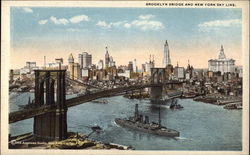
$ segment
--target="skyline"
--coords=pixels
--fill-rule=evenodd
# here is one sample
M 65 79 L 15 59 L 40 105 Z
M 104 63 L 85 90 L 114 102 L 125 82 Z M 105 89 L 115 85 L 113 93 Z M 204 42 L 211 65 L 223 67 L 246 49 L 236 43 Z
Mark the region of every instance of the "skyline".
M 207 68 L 209 59 L 217 58 L 219 54 L 220 46 L 224 45 L 226 57 L 236 59 L 236 65 L 241 65 L 242 46 L 241 31 L 241 9 L 230 9 L 166 8 L 81 8 L 29 7 L 11 7 L 11 69 L 20 68 L 24 66 L 26 61 L 36 61 L 38 66 L 43 66 L 43 57 L 46 56 L 48 62 L 54 62 L 54 58 L 62 57 L 65 65 L 71 52 L 77 61 L 77 54 L 84 52 L 92 53 L 94 65 L 101 59 L 104 60 L 105 51 L 105 47 L 108 46 L 110 55 L 112 55 L 117 66 L 122 65 L 127 65 L 129 61 L 136 59 L 139 69 L 142 64 L 149 60 L 149 54 L 154 55 L 156 63 L 156 67 L 161 67 L 163 58 L 164 44 L 166 40 L 168 41 L 172 65 L 176 65 L 178 60 L 179 66 L 186 67 L 189 58 L 190 64 L 197 68 Z M 25 57 L 29 54 L 29 58 Z

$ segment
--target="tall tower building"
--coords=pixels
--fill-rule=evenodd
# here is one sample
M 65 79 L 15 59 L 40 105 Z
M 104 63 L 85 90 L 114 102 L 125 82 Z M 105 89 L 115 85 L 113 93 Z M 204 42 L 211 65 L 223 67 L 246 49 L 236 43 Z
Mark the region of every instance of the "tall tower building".
M 219 59 L 226 59 L 226 57 L 224 53 L 224 49 L 222 44 L 221 47 L 219 55 Z
M 84 55 L 80 54 L 78 56 L 78 60 L 81 70 L 83 67 L 83 56 Z
M 133 62 L 131 61 L 129 61 L 128 68 L 128 70 L 133 71 Z
M 92 55 L 87 53 L 88 52 L 83 52 L 82 54 L 83 58 L 82 63 L 83 63 L 82 67 L 83 65 L 83 68 L 89 68 L 92 64 Z
M 81 78 L 80 65 L 77 63 L 72 64 L 74 65 L 73 70 L 74 70 L 73 79 L 74 80 L 80 79 Z
M 134 59 L 133 66 L 133 72 L 137 72 L 137 66 L 136 59 Z
M 218 59 L 210 59 L 208 62 L 208 67 L 209 71 L 217 72 L 220 71 L 222 75 L 223 74 L 229 72 L 235 72 L 235 60 L 230 58 L 226 58 L 226 55 L 225 55 L 223 46 L 221 44 L 221 48 L 219 54 Z
M 68 67 L 70 74 L 70 79 L 74 79 L 74 59 L 72 53 L 71 53 L 68 59 Z
M 110 59 L 108 51 L 108 48 L 106 47 L 105 60 L 105 68 L 108 68 L 110 63 Z
M 99 60 L 97 68 L 101 70 L 102 68 L 103 70 L 103 60 Z
M 163 67 L 167 67 L 166 66 L 171 64 L 170 55 L 169 48 L 167 40 L 166 41 L 164 45 L 164 52 L 163 63 Z

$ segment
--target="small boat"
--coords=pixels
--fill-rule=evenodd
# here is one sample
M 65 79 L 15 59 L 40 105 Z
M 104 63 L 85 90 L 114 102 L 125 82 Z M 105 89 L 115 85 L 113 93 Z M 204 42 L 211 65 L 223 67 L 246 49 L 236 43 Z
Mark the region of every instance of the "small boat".
M 196 97 L 196 93 L 194 92 L 189 92 L 185 93 L 181 96 L 184 98 L 195 98 Z
M 37 107 L 37 103 L 36 105 L 34 100 L 33 98 L 32 102 L 29 96 L 28 104 L 22 105 L 18 105 L 20 110 L 28 109 L 32 109 Z
M 102 100 L 97 100 L 91 101 L 94 103 L 98 103 L 107 104 L 108 102 L 108 101 L 104 99 Z
M 172 102 L 170 106 L 170 109 L 182 109 L 183 107 L 179 104 L 177 104 L 177 100 L 172 100 Z
M 93 126 L 90 128 L 94 131 L 99 131 L 103 129 L 99 126 L 97 125 L 96 125 L 94 126 Z

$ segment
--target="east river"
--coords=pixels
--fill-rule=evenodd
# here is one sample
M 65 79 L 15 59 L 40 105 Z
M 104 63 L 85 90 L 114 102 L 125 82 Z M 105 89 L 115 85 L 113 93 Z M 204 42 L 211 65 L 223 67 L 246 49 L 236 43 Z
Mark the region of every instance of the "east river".
M 167 107 L 169 106 L 161 105 L 161 111 L 162 125 L 180 132 L 180 137 L 176 138 L 168 138 L 149 134 L 121 127 L 115 124 L 114 119 L 117 118 L 127 118 L 134 115 L 135 104 L 139 103 L 139 112 L 144 115 L 148 115 L 150 121 L 158 122 L 158 107 L 150 104 L 148 100 L 127 99 L 122 96 L 114 96 L 116 97 L 104 98 L 108 100 L 108 104 L 104 104 L 88 102 L 68 109 L 68 131 L 72 131 L 87 134 L 91 132 L 90 126 L 99 125 L 103 130 L 99 133 L 95 133 L 90 136 L 91 139 L 109 143 L 114 143 L 131 146 L 137 150 L 242 150 L 242 110 L 227 110 L 220 106 L 193 101 L 192 99 L 178 99 L 178 104 L 181 104 L 184 108 L 180 110 L 172 110 Z M 28 119 L 16 123 L 10 124 L 10 132 L 12 136 L 32 132 L 33 128 L 33 119 Z M 34 98 L 32 93 L 24 93 L 20 95 L 12 94 L 10 96 L 10 111 L 14 111 L 18 110 L 18 105 L 23 105 L 28 103 L 28 97 Z

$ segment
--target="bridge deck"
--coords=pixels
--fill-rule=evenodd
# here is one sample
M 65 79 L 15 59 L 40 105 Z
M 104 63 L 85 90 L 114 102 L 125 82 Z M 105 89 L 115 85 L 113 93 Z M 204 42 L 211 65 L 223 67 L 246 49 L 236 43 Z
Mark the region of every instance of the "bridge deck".
M 140 89 L 148 87 L 157 86 L 161 86 L 164 84 L 144 84 L 142 85 L 134 85 L 125 87 L 121 87 L 112 89 L 104 90 L 89 94 L 76 97 L 69 99 L 66 100 L 66 103 L 68 108 L 74 106 L 88 102 L 96 99 L 114 95 L 120 93 L 133 90 Z M 32 117 L 44 114 L 45 113 L 54 111 L 57 108 L 54 106 L 45 105 L 34 109 L 26 109 L 14 112 L 11 112 L 9 115 L 9 123 L 12 123 L 26 119 L 32 118 Z M 167 82 L 169 83 L 164 83 L 167 84 L 180 84 L 184 82 Z

